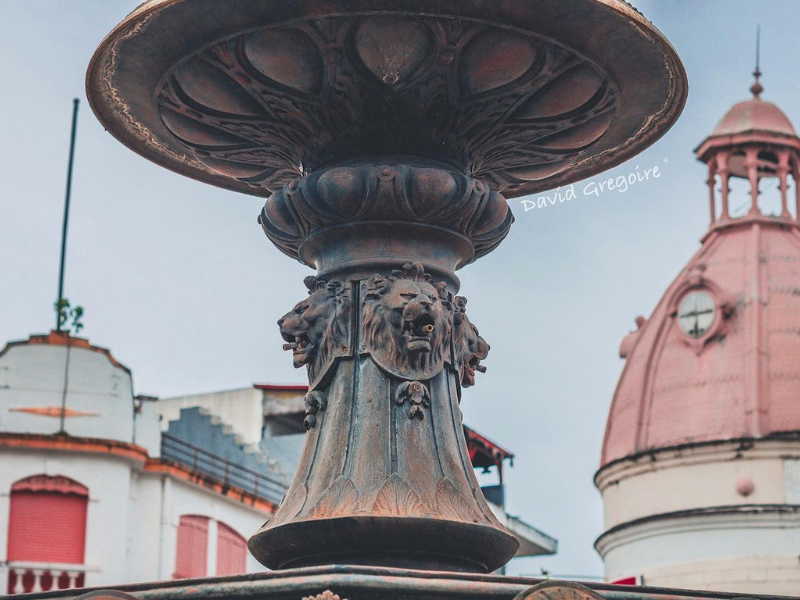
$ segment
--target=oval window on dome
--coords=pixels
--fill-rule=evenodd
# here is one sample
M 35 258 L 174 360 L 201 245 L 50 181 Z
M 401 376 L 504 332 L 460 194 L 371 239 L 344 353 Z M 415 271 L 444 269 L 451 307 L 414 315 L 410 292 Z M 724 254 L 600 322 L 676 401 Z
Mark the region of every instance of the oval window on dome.
M 701 338 L 710 330 L 715 320 L 716 314 L 716 308 L 715 303 L 711 295 L 704 291 L 693 291 L 686 295 L 680 305 L 678 313 L 678 320 L 681 330 L 687 335 L 693 338 Z

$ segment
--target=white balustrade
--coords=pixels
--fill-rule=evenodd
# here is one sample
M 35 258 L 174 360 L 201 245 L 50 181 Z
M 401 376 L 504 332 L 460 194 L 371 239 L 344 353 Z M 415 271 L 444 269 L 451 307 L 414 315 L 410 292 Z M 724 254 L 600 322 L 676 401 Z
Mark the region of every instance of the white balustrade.
M 78 587 L 78 578 L 87 571 L 86 565 L 28 562 L 10 562 L 6 565 L 8 570 L 7 577 L 9 584 L 9 594 L 36 593 L 46 591 L 52 591 L 60 589 L 73 589 Z M 66 574 L 66 586 L 58 587 L 61 582 Z M 0 590 L 0 596 L 5 591 Z M 85 582 L 81 582 L 82 588 Z

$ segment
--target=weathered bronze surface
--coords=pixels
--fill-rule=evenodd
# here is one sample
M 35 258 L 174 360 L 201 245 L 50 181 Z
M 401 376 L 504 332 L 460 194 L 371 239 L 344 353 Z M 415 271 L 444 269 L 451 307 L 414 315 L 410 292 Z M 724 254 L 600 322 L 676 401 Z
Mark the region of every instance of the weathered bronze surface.
M 508 234 L 513 218 L 505 199 L 568 183 L 618 164 L 657 140 L 678 117 L 686 97 L 686 77 L 677 55 L 657 30 L 626 3 L 615 0 L 371 0 L 284 2 L 257 0 L 150 0 L 127 17 L 102 43 L 90 65 L 86 86 L 94 111 L 112 134 L 139 153 L 184 175 L 241 192 L 268 197 L 258 220 L 267 236 L 282 252 L 318 270 L 305 281 L 309 294 L 277 323 L 295 367 L 307 368 L 310 387 L 306 400 L 306 442 L 298 471 L 279 511 L 250 541 L 250 550 L 265 566 L 280 568 L 338 563 L 484 572 L 498 568 L 512 556 L 519 543 L 499 525 L 481 494 L 466 451 L 459 407 L 462 389 L 473 385 L 490 348 L 469 319 L 454 271 L 493 250 Z
M 114 590 L 94 591 L 87 600 L 98 600 L 99 596 L 123 597 L 122 592 L 140 600 L 184 600 L 188 598 L 202 600 L 218 599 L 233 600 L 335 600 L 336 595 L 342 600 L 391 600 L 395 599 L 442 600 L 717 600 L 734 600 L 743 598 L 741 594 L 586 583 L 582 585 L 570 582 L 545 580 L 523 577 L 426 572 L 374 567 L 333 566 L 295 569 L 255 575 L 135 584 L 119 586 Z M 51 598 L 68 599 L 82 599 L 87 590 L 71 590 L 25 595 L 26 600 Z M 778 600 L 785 597 L 758 595 L 759 600 Z
M 417 567 L 430 565 L 453 570 L 480 571 L 496 567 L 516 551 L 517 541 L 504 532 L 484 500 L 472 470 L 461 429 L 460 387 L 472 384 L 481 359 L 487 356 L 488 347 L 464 313 L 465 298 L 453 297 L 446 282 L 436 281 L 419 261 L 388 272 L 326 280 L 308 277 L 309 296 L 278 322 L 296 367 L 306 365 L 311 389 L 306 397 L 307 440 L 298 470 L 284 502 L 275 515 L 250 542 L 251 551 L 273 568 L 336 562 Z

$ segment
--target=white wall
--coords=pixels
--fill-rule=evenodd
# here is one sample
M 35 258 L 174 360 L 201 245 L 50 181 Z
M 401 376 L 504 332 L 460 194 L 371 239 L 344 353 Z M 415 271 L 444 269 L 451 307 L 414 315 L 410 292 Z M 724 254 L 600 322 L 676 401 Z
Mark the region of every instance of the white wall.
M 135 401 L 138 407 L 138 411 L 134 413 L 134 443 L 145 448 L 151 458 L 160 457 L 161 432 L 160 423 L 160 415 L 158 411 L 158 401 L 150 400 Z
M 168 474 L 141 471 L 142 463 L 111 455 L 93 455 L 86 453 L 57 453 L 45 450 L 3 450 L 0 454 L 0 564 L 7 559 L 7 550 L 10 488 L 13 483 L 30 476 L 40 474 L 65 476 L 86 486 L 89 491 L 86 548 L 86 587 L 171 579 L 175 568 L 177 529 L 181 514 L 199 514 L 223 522 L 247 539 L 269 518 L 264 512 Z M 216 529 L 214 524 L 209 536 L 209 576 L 216 572 Z M 247 572 L 257 572 L 266 570 L 248 555 Z M 4 585 L 7 569 L 0 569 L 0 585 Z
M 744 447 L 735 442 L 659 451 L 638 461 L 629 460 L 610 465 L 599 473 L 596 479 L 603 496 L 606 532 L 595 544 L 605 563 L 606 578 L 611 581 L 630 576 L 643 576 L 645 585 L 749 593 L 800 595 L 800 442 L 789 440 L 763 440 Z M 737 482 L 748 478 L 754 485 L 752 492 L 746 495 L 737 490 Z
M 86 585 L 90 586 L 122 581 L 126 578 L 127 553 L 128 511 L 132 463 L 126 459 L 112 456 L 98 456 L 81 453 L 72 454 L 43 451 L 9 450 L 5 449 L 0 455 L 0 510 L 0 561 L 7 559 L 9 495 L 12 484 L 27 477 L 40 474 L 65 476 L 82 484 L 88 488 L 89 498 L 87 517 L 85 566 L 87 566 Z
M 632 526 L 600 538 L 598 549 L 604 558 L 607 581 L 635 575 L 643 576 L 645 585 L 723 591 L 796 595 L 800 592 L 800 511 L 789 510 L 782 513 L 694 515 L 690 517 L 652 521 Z
M 133 402 L 131 377 L 128 372 L 112 363 L 104 353 L 72 346 L 69 350 L 68 392 L 66 398 L 66 408 L 92 414 L 65 418 L 65 429 L 72 436 L 95 437 L 131 442 L 133 438 Z M 61 407 L 67 354 L 67 346 L 43 344 L 10 346 L 0 360 L 0 431 L 48 434 L 56 433 L 60 426 L 60 418 L 22 412 L 13 409 Z
M 193 514 L 209 517 L 212 521 L 209 533 L 209 561 L 207 572 L 210 577 L 216 574 L 216 521 L 222 521 L 247 540 L 269 516 L 253 508 L 165 474 L 143 473 L 137 477 L 136 493 L 137 501 L 132 507 L 132 522 L 148 524 L 134 529 L 131 536 L 130 557 L 130 569 L 125 582 L 134 582 L 172 579 L 176 564 L 177 531 L 181 515 Z M 247 572 L 260 572 L 266 569 L 248 555 Z
M 784 475 L 786 494 L 786 503 L 791 504 L 800 505 L 800 459 L 792 458 L 786 458 L 783 463 L 784 467 Z
M 7 559 L 9 496 L 12 483 L 37 474 L 66 476 L 88 487 L 89 495 L 87 521 L 85 585 L 91 586 L 171 579 L 174 571 L 177 527 L 181 514 L 200 514 L 229 525 L 247 540 L 269 516 L 264 512 L 187 482 L 174 475 L 145 470 L 144 460 L 115 455 L 31 447 L 30 449 L 0 449 L 0 564 Z M 160 456 L 159 401 L 134 401 L 130 372 L 112 362 L 103 351 L 71 346 L 66 408 L 92 414 L 65 418 L 65 428 L 70 436 L 109 439 L 143 447 L 151 459 Z M 30 343 L 10 346 L 0 358 L 0 433 L 53 435 L 60 427 L 60 418 L 16 411 L 20 408 L 61 408 L 68 347 L 54 344 Z M 237 432 L 256 442 L 260 440 L 262 417 L 261 391 L 252 388 L 237 391 L 165 401 L 164 412 L 177 418 L 181 406 L 203 406 L 202 397 L 213 412 L 234 424 Z M 209 576 L 216 571 L 216 529 L 210 535 Z M 247 565 L 250 572 L 265 570 L 251 557 Z M 7 569 L 0 567 L 0 590 L 5 590 Z M 134 408 L 140 406 L 134 422 Z
M 263 513 L 239 502 L 223 498 L 183 481 L 172 480 L 165 504 L 169 520 L 163 532 L 164 552 L 162 567 L 162 578 L 171 578 L 175 565 L 175 553 L 177 541 L 177 530 L 181 515 L 193 514 L 209 517 L 212 521 L 209 533 L 209 563 L 207 572 L 208 576 L 216 576 L 216 522 L 221 521 L 233 529 L 246 540 L 256 532 L 269 517 Z M 266 571 L 248 552 L 247 573 Z M 164 569 L 169 569 L 169 573 L 164 573 Z
M 675 451 L 668 450 L 655 453 L 652 458 L 646 457 L 639 461 L 624 461 L 601 472 L 597 479 L 603 497 L 605 529 L 648 516 L 708 507 L 750 504 L 800 504 L 800 441 L 784 441 L 756 442 L 751 448 L 741 449 L 737 443 L 726 444 Z M 744 496 L 737 491 L 737 482 L 744 478 L 750 479 L 755 486 L 751 494 Z
M 161 572 L 160 562 L 164 552 L 162 537 L 162 487 L 168 486 L 171 480 L 168 476 L 160 477 L 135 471 L 132 475 L 133 480 L 131 499 L 129 506 L 129 521 L 132 525 L 128 533 L 127 560 L 128 569 L 125 575 L 125 582 L 130 583 L 169 579 L 172 577 L 172 571 Z

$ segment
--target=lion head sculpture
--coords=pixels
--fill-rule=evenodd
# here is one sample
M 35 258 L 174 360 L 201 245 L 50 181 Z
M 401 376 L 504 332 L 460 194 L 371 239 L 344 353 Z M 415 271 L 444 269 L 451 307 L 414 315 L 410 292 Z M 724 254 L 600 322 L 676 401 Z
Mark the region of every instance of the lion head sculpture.
M 475 385 L 475 372 L 487 370 L 479 363 L 488 356 L 490 346 L 480 335 L 477 328 L 468 318 L 466 312 L 467 299 L 458 295 L 454 300 L 454 324 L 453 328 L 454 350 L 454 361 L 459 371 L 463 388 Z
M 307 365 L 309 381 L 312 385 L 325 373 L 335 357 L 347 353 L 349 344 L 350 302 L 349 289 L 338 281 L 327 281 L 311 276 L 303 280 L 309 291 L 309 296 L 298 304 L 278 321 L 281 335 L 286 342 L 283 349 L 292 351 L 294 368 Z
M 443 368 L 446 345 L 452 326 L 452 307 L 449 294 L 444 283 L 433 283 L 420 263 L 406 263 L 401 270 L 392 271 L 388 277 L 373 275 L 366 283 L 365 290 L 363 320 L 364 344 L 378 365 L 389 372 L 405 379 L 430 379 Z

